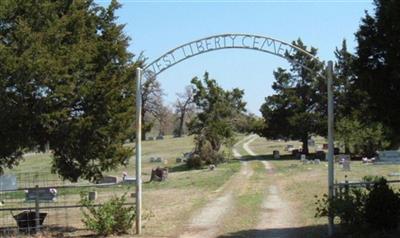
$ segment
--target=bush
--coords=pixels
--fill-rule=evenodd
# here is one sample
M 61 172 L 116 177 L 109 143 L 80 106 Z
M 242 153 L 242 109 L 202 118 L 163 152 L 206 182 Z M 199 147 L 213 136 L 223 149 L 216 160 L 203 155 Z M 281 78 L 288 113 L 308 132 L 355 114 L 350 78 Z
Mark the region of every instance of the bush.
M 328 217 L 329 215 L 333 215 L 333 217 L 337 217 L 340 219 L 340 223 L 344 229 L 349 232 L 353 232 L 355 228 L 357 230 L 365 223 L 364 214 L 364 205 L 366 198 L 366 194 L 359 189 L 350 189 L 344 196 L 340 197 L 336 197 L 330 201 L 325 193 L 322 199 L 318 199 L 316 203 L 317 206 L 316 211 L 316 217 Z
M 88 197 L 82 194 L 80 203 L 84 206 L 81 210 L 83 215 L 83 222 L 87 228 L 95 232 L 99 235 L 107 236 L 113 234 L 121 234 L 128 233 L 128 230 L 132 227 L 135 216 L 135 208 L 132 206 L 123 206 L 126 201 L 126 193 L 121 197 L 114 197 L 99 207 L 95 207 L 92 201 L 88 199 Z M 87 211 L 86 213 L 85 208 Z
M 379 230 L 391 230 L 396 229 L 400 220 L 400 196 L 393 191 L 388 185 L 385 179 L 381 178 L 377 183 L 375 183 L 368 196 L 366 200 L 365 207 L 365 214 L 366 222 L 371 225 L 374 229 Z
M 326 194 L 316 202 L 317 207 L 315 217 L 326 217 L 330 215 L 340 219 L 340 223 L 344 230 L 349 233 L 356 233 L 368 231 L 372 229 L 378 231 L 388 231 L 396 229 L 400 221 L 400 194 L 393 191 L 388 185 L 386 180 L 381 177 L 379 178 L 370 176 L 363 179 L 373 181 L 374 185 L 364 190 L 356 188 L 350 189 L 346 189 L 345 193 L 332 199 L 328 199 Z
M 198 169 L 202 167 L 204 165 L 203 161 L 202 161 L 200 156 L 198 154 L 194 154 L 194 152 L 187 160 L 187 164 L 188 168 L 194 168 Z
M 190 157 L 187 161 L 187 166 L 190 168 L 200 168 L 205 165 L 216 164 L 214 165 L 221 163 L 225 161 L 225 155 L 214 150 L 209 142 L 203 138 L 202 139 L 197 141 L 196 149 L 194 153 L 192 153 Z

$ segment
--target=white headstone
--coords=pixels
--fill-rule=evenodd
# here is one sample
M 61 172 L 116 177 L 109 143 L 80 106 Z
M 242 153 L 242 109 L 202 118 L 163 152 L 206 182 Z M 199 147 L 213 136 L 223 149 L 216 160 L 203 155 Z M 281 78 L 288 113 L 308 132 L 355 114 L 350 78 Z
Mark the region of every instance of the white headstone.
M 279 159 L 280 158 L 280 154 L 278 150 L 274 150 L 273 153 L 274 160 L 275 159 Z
M 306 160 L 306 155 L 305 154 L 301 154 L 301 158 L 302 162 L 304 160 Z
M 400 163 L 400 151 L 394 150 L 390 150 L 392 151 L 381 151 L 378 153 L 379 161 L 379 162 L 388 163 Z
M 350 161 L 348 160 L 344 160 L 342 163 L 342 170 L 345 171 L 350 171 L 351 170 L 350 165 Z

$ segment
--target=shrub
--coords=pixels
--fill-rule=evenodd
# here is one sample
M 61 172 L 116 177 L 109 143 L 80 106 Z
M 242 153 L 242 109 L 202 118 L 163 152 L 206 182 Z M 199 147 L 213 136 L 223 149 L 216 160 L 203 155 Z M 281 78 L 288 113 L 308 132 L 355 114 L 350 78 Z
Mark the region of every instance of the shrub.
M 188 168 L 194 168 L 198 169 L 202 167 L 204 163 L 203 162 L 201 159 L 201 158 L 198 154 L 194 154 L 194 152 L 187 160 L 187 164 Z
M 205 165 L 216 164 L 217 164 L 221 163 L 225 161 L 225 157 L 224 154 L 214 150 L 211 145 L 209 141 L 205 140 L 204 138 L 200 138 L 195 142 L 197 143 L 195 152 L 191 154 L 190 158 L 187 161 L 187 166 L 190 168 L 200 168 Z
M 388 231 L 396 229 L 400 221 L 400 194 L 394 192 L 392 188 L 389 187 L 386 180 L 382 176 L 381 178 L 370 176 L 364 178 L 364 180 L 374 182 L 373 186 L 363 190 L 358 188 L 346 189 L 345 193 L 332 199 L 328 199 L 326 194 L 316 202 L 316 217 L 325 217 L 331 215 L 336 218 L 340 218 L 340 223 L 346 232 L 355 233 L 372 230 L 381 231 Z
M 114 197 L 99 207 L 95 207 L 92 201 L 88 199 L 88 197 L 82 194 L 80 203 L 82 204 L 83 208 L 81 209 L 83 216 L 82 220 L 86 227 L 91 230 L 95 232 L 99 235 L 107 236 L 113 234 L 122 234 L 127 233 L 130 228 L 132 227 L 135 216 L 135 208 L 132 206 L 123 206 L 126 201 L 126 194 L 120 197 Z
M 330 200 L 325 193 L 322 199 L 318 199 L 316 203 L 317 206 L 316 211 L 316 217 L 327 217 L 331 215 L 340 219 L 340 223 L 345 231 L 353 232 L 353 229 L 357 229 L 365 223 L 364 212 L 364 206 L 366 198 L 366 193 L 359 189 L 352 189 L 340 197 L 336 197 Z
M 381 178 L 378 182 L 374 184 L 366 200 L 365 207 L 365 214 L 366 222 L 370 225 L 375 229 L 380 230 L 391 230 L 396 229 L 400 220 L 400 196 L 393 191 L 388 185 L 385 179 Z

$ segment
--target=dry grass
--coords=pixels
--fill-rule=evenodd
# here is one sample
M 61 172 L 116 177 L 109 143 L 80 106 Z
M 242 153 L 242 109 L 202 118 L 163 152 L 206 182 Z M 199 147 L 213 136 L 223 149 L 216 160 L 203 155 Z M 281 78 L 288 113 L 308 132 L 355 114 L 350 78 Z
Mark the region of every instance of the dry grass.
M 319 165 L 313 164 L 302 165 L 299 160 L 288 160 L 288 156 L 280 160 L 273 160 L 271 155 L 273 150 L 280 150 L 281 154 L 288 154 L 284 150 L 285 142 L 272 141 L 268 141 L 260 137 L 250 145 L 251 149 L 258 153 L 263 155 L 265 159 L 270 160 L 275 169 L 277 180 L 283 187 L 285 192 L 283 193 L 287 200 L 297 212 L 298 222 L 297 226 L 309 227 L 328 223 L 326 218 L 315 218 L 315 195 L 320 196 L 328 192 L 327 179 L 327 162 L 322 162 Z M 364 164 L 359 161 L 351 161 L 351 171 L 342 171 L 341 166 L 335 163 L 335 179 L 337 182 L 344 181 L 346 177 L 351 181 L 360 181 L 365 175 L 384 176 L 388 179 L 398 179 L 400 178 L 388 177 L 389 173 L 396 172 L 400 172 L 400 165 L 370 165 Z M 288 143 L 296 145 L 296 142 L 286 142 Z M 324 143 L 321 139 L 318 141 Z
M 143 237 L 176 237 L 193 213 L 211 199 L 213 192 L 225 184 L 231 176 L 239 171 L 240 165 L 238 161 L 233 161 L 218 166 L 214 171 L 202 170 L 187 171 L 183 165 L 175 163 L 175 159 L 186 152 L 190 152 L 193 148 L 193 137 L 176 138 L 167 137 L 163 140 L 144 141 L 142 145 L 143 154 L 142 163 L 143 180 L 148 181 L 151 169 L 159 166 L 172 168 L 167 181 L 160 183 L 154 182 L 150 183 L 145 182 L 143 186 L 143 207 L 145 216 Z M 80 213 L 79 209 L 58 210 L 58 215 L 56 211 L 49 211 L 49 217 L 59 217 L 59 219 L 47 219 L 44 224 L 51 225 L 51 229 L 44 232 L 41 237 L 64 236 L 78 237 L 90 235 L 91 231 L 83 230 Z M 29 156 L 17 167 L 6 172 L 22 175 L 40 173 L 40 177 L 30 179 L 45 180 L 47 185 L 56 184 L 63 184 L 57 175 L 51 174 L 51 156 L 47 154 L 35 154 Z M 64 199 L 68 200 L 68 203 L 77 203 L 79 199 L 79 193 L 83 189 L 71 189 L 61 191 Z M 113 195 L 120 195 L 129 188 L 109 189 L 99 193 L 98 202 L 105 201 Z M 122 171 L 127 171 L 130 176 L 134 175 L 134 158 L 131 158 L 129 165 L 109 172 L 108 175 L 121 176 Z M 150 157 L 159 157 L 166 159 L 169 163 L 150 163 Z M 60 233 L 56 228 L 60 228 L 60 220 L 63 226 L 75 227 L 69 232 Z M 22 186 L 33 186 L 35 182 L 21 183 Z M 130 187 L 128 191 L 133 192 L 134 188 Z M 64 204 L 64 201 L 57 201 L 56 203 Z M 132 233 L 126 236 L 131 237 Z

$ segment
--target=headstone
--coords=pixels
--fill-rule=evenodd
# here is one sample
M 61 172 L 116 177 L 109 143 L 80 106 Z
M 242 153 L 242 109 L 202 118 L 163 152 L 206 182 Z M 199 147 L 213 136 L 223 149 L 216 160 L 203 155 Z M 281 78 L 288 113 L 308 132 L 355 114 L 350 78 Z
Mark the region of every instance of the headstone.
M 309 164 L 307 163 L 310 162 L 306 159 L 302 160 L 301 161 L 303 165 Z
M 49 153 L 50 149 L 50 143 L 48 140 L 44 146 L 44 151 L 45 153 Z
M 326 159 L 326 153 L 325 152 L 321 150 L 322 151 L 316 151 L 316 155 L 315 153 L 317 159 L 321 160 L 321 161 Z
M 165 181 L 167 179 L 168 175 L 168 170 L 167 168 L 163 168 L 157 167 L 156 169 L 152 169 L 150 181 Z
M 148 137 L 147 140 L 149 141 L 154 140 L 154 137 Z
M 350 167 L 350 160 L 344 160 L 342 163 L 342 170 L 345 171 L 350 171 L 351 170 Z
M 135 177 L 131 177 L 127 176 L 123 178 L 122 183 L 127 184 L 132 184 L 136 183 L 136 179 Z
M 31 188 L 27 190 L 25 196 L 26 201 L 36 201 L 36 199 L 40 201 L 54 201 L 56 200 L 57 190 L 53 188 Z
M 301 158 L 301 154 L 298 149 L 293 149 L 292 152 L 292 156 L 293 154 L 294 158 L 300 160 Z
M 322 162 L 318 159 L 314 159 L 314 164 L 320 165 L 319 164 Z
M 118 180 L 116 176 L 104 176 L 104 177 L 96 181 L 96 184 L 106 184 L 117 183 Z
M 164 138 L 164 136 L 162 135 L 158 135 L 156 138 L 156 140 L 163 140 Z
M 89 191 L 88 197 L 89 201 L 95 201 L 97 198 L 97 191 L 91 191 L 90 193 Z
M 189 159 L 192 154 L 192 152 L 185 152 L 187 153 L 183 153 L 183 157 L 187 159 L 188 157 Z
M 278 150 L 274 150 L 273 153 L 274 160 L 275 159 L 279 159 L 280 158 L 280 154 Z
M 214 164 L 210 164 L 209 166 L 209 170 L 212 171 L 215 169 L 215 165 Z
M 305 154 L 301 154 L 301 157 L 300 157 L 302 161 L 305 160 L 306 160 L 306 155 Z
M 313 147 L 315 146 L 315 141 L 313 139 L 309 139 L 308 142 L 308 146 Z
M 335 158 L 335 162 L 340 163 L 338 164 L 342 164 L 344 160 L 345 161 L 350 161 L 350 155 L 346 154 L 338 154 L 340 155 L 336 155 Z
M 150 162 L 153 163 L 160 163 L 165 161 L 160 157 L 150 157 Z
M 15 175 L 1 175 L 0 178 L 0 191 L 7 190 L 14 190 L 18 188 L 17 183 L 17 179 Z
M 387 151 L 379 151 L 378 154 L 378 158 L 379 158 L 378 162 L 381 163 L 396 163 L 394 164 L 400 163 L 400 151 L 394 150 L 389 151 L 389 150 Z
M 285 150 L 289 152 L 291 152 L 294 148 L 294 146 L 290 144 L 288 144 L 287 146 L 286 144 Z

